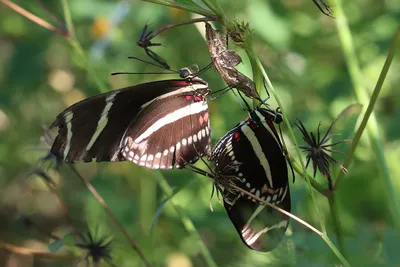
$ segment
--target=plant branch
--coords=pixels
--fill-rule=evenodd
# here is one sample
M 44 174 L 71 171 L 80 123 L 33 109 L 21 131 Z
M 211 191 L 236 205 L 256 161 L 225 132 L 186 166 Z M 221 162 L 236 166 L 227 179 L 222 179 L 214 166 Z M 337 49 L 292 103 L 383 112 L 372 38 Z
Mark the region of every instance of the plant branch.
M 86 180 L 72 165 L 68 164 L 68 165 L 73 172 L 84 184 L 94 197 L 100 204 L 104 208 L 106 212 L 113 222 L 120 230 L 123 235 L 124 235 L 128 242 L 131 246 L 136 252 L 145 265 L 145 266 L 149 267 L 151 266 L 150 264 L 134 240 L 132 239 L 127 231 L 117 217 L 108 206 L 103 198 L 91 184 L 91 183 Z
M 212 257 L 209 250 L 205 244 L 195 226 L 191 220 L 183 211 L 183 210 L 178 207 L 173 198 L 169 198 L 169 201 L 179 216 L 186 230 L 198 240 L 198 245 L 205 260 L 208 266 L 213 267 L 217 267 L 216 263 Z M 155 176 L 160 187 L 167 196 L 170 197 L 173 193 L 172 189 L 163 176 L 159 172 L 155 172 Z
M 50 183 L 46 181 L 45 180 L 46 185 L 50 191 L 51 192 L 53 193 L 56 199 L 56 200 L 60 207 L 62 211 L 64 216 L 69 224 L 77 234 L 79 231 L 77 227 L 75 225 L 72 219 L 69 214 L 67 206 L 62 199 L 60 194 L 58 190 Z
M 307 174 L 305 174 L 306 170 L 302 169 L 301 167 L 291 154 L 287 153 L 291 165 L 295 172 L 297 173 L 304 179 Z M 328 190 L 322 185 L 317 181 L 314 179 L 310 179 L 311 184 L 314 189 L 315 189 L 320 193 L 328 198 L 329 198 L 332 193 Z
M 65 260 L 77 258 L 72 254 L 58 254 L 42 251 L 29 248 L 23 247 L 5 242 L 0 240 L 0 248 L 16 254 L 25 255 L 31 255 L 40 258 L 44 259 L 61 260 Z
M 372 95 L 369 100 L 368 92 L 363 83 L 363 76 L 356 55 L 351 32 L 344 13 L 342 5 L 342 0 L 336 0 L 336 13 L 337 17 L 336 22 L 339 36 L 347 65 L 353 85 L 353 89 L 357 99 L 364 107 L 368 106 L 366 110 L 361 123 L 357 131 L 343 165 L 346 169 L 350 164 L 355 150 L 365 128 L 371 141 L 372 148 L 376 153 L 377 161 L 383 172 L 384 182 L 389 199 L 389 210 L 396 224 L 400 224 L 400 208 L 396 193 L 393 184 L 393 179 L 388 167 L 380 134 L 379 133 L 379 126 L 376 118 L 373 112 L 374 107 L 382 88 L 383 83 L 389 70 L 390 66 L 396 50 L 400 43 L 400 25 L 396 33 L 390 50 Z M 341 171 L 336 180 L 335 188 L 337 189 L 339 184 L 343 177 L 343 173 Z
M 228 185 L 234 189 L 254 199 L 264 206 L 267 206 L 276 210 L 282 213 L 303 225 L 311 230 L 320 236 L 326 243 L 331 249 L 332 251 L 338 258 L 344 266 L 350 266 L 350 265 L 344 257 L 331 241 L 328 236 L 324 233 L 320 231 L 313 226 L 296 216 L 287 211 L 276 206 L 264 200 L 263 200 L 255 195 L 233 184 Z
M 70 37 L 69 32 L 62 29 L 60 29 L 52 25 L 39 17 L 24 9 L 18 5 L 8 0 L 0 0 L 0 3 L 2 3 L 21 15 L 35 23 L 39 25 L 40 26 L 67 38 L 69 38 Z
M 40 8 L 52 19 L 54 23 L 55 23 L 60 27 L 64 28 L 64 26 L 63 24 L 43 3 L 42 0 L 35 0 L 35 1 Z
M 186 21 L 178 23 L 172 24 L 167 25 L 153 32 L 149 35 L 147 39 L 149 40 L 155 38 L 155 37 L 163 32 L 172 28 L 178 27 L 180 26 L 192 24 L 202 22 L 212 21 L 216 21 L 217 19 L 215 16 L 213 17 L 205 17 L 193 19 Z
M 68 38 L 68 42 L 69 41 L 71 45 L 81 58 L 81 59 L 85 64 L 88 72 L 91 77 L 93 77 L 96 83 L 99 87 L 100 92 L 103 93 L 108 91 L 106 87 L 104 85 L 99 79 L 88 60 L 86 55 L 75 34 L 75 32 L 72 20 L 70 9 L 68 4 L 68 0 L 61 0 L 62 2 L 63 10 L 67 28 L 69 33 L 70 33 L 70 38 Z
M 332 192 L 332 194 L 328 199 L 332 217 L 333 222 L 333 226 L 337 237 L 338 246 L 340 251 L 344 254 L 345 254 L 344 240 L 343 239 L 342 230 L 341 225 L 340 218 L 338 215 L 336 203 L 336 199 L 335 192 Z
M 258 95 L 261 96 L 261 89 L 263 86 L 263 77 L 261 72 L 257 63 L 257 57 L 252 47 L 252 45 L 248 45 L 244 52 L 246 52 L 250 62 L 252 70 L 253 76 L 253 81 L 255 84 L 256 90 Z M 257 106 L 260 102 L 256 99 L 253 99 L 253 107 Z
M 298 222 L 311 230 L 320 236 L 324 235 L 324 233 L 320 231 L 316 228 L 305 221 L 287 211 L 272 204 L 266 201 L 261 199 L 261 198 L 256 196 L 249 192 L 234 184 L 231 184 L 228 186 L 248 196 L 257 201 L 262 205 L 270 207 L 287 216 Z
M 294 135 L 293 130 L 286 115 L 286 113 L 281 101 L 280 100 L 268 76 L 265 71 L 264 67 L 263 67 L 261 62 L 257 58 L 257 63 L 260 71 L 262 72 L 263 76 L 266 81 L 268 88 L 274 96 L 282 112 L 283 118 L 284 116 L 284 121 L 288 129 L 290 137 L 291 138 L 294 145 L 299 158 L 300 164 L 303 170 L 303 174 L 305 175 L 305 179 L 308 185 L 312 200 L 316 209 L 316 212 L 320 220 L 320 222 L 321 228 L 324 233 L 326 233 L 326 229 L 324 221 L 318 205 L 316 199 L 315 194 L 312 188 L 311 181 L 313 179 L 311 179 L 306 171 L 304 162 L 303 161 L 300 150 Z
M 220 18 L 223 18 L 223 15 L 222 10 L 219 4 L 218 5 L 218 9 L 213 3 L 212 4 L 210 0 L 201 0 L 203 3 L 204 4 Z
M 208 17 L 214 17 L 215 15 L 214 13 L 200 7 L 189 6 L 175 2 L 168 1 L 164 0 L 141 0 L 143 1 L 166 6 L 183 10 L 190 12 L 195 13 Z

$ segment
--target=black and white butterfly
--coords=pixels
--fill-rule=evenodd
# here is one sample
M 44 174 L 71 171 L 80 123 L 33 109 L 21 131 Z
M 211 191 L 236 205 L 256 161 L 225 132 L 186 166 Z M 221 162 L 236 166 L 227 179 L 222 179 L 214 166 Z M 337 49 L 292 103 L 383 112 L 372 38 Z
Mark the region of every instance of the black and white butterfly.
M 51 128 L 58 127 L 58 133 L 50 151 L 61 160 L 72 163 L 81 160 L 89 163 L 93 158 L 97 161 L 131 161 L 139 165 L 154 169 L 170 169 L 174 167 L 181 168 L 188 162 L 193 164 L 201 155 L 210 155 L 210 123 L 206 96 L 211 92 L 206 81 L 193 75 L 190 69 L 182 69 L 181 76 L 187 78 L 183 79 L 157 81 L 136 85 L 90 97 L 71 106 L 58 115 Z
M 283 238 L 289 222 L 289 218 L 275 209 L 261 205 L 258 201 L 229 186 L 233 184 L 274 205 L 290 212 L 291 206 L 290 194 L 288 182 L 288 171 L 281 141 L 273 123 L 282 121 L 281 114 L 265 108 L 257 108 L 250 113 L 250 117 L 236 126 L 218 141 L 212 152 L 211 160 L 215 165 L 211 173 L 207 173 L 192 166 L 187 166 L 200 174 L 213 178 L 218 191 L 222 193 L 224 206 L 231 220 L 244 243 L 251 249 L 265 252 L 274 249 Z

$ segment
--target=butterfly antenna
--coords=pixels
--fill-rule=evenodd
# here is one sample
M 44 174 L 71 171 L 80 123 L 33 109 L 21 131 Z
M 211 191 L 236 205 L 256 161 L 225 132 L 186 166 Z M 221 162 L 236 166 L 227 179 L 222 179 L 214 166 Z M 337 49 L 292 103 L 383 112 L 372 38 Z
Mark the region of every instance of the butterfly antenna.
M 163 74 L 167 75 L 171 73 L 161 72 L 115 72 L 111 73 L 112 76 L 119 75 L 134 74 L 147 74 L 151 75 L 156 74 L 156 75 Z
M 169 69 L 157 64 L 139 58 L 134 56 L 130 56 L 129 59 L 134 59 L 147 64 L 157 67 L 170 72 L 114 72 L 110 74 L 112 75 L 131 74 L 164 74 L 179 73 L 178 71 Z

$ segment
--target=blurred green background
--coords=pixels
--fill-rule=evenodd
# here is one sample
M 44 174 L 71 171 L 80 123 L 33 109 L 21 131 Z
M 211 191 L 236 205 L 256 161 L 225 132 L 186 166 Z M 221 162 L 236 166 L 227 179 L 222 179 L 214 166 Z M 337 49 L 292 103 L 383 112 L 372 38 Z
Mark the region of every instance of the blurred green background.
M 4 243 L 46 252 L 53 241 L 37 228 L 63 236 L 72 231 L 55 197 L 38 175 L 29 175 L 38 165 L 39 159 L 47 154 L 49 147 L 42 136 L 57 114 L 73 103 L 101 92 L 97 82 L 104 83 L 109 90 L 158 79 L 176 78 L 176 75 L 131 75 L 109 76 L 114 71 L 146 72 L 160 71 L 154 67 L 126 58 L 130 56 L 147 57 L 136 44 L 143 26 L 148 22 L 153 30 L 168 24 L 190 19 L 192 14 L 178 10 L 139 1 L 69 0 L 71 14 L 77 37 L 89 62 L 91 73 L 80 53 L 62 36 L 41 27 L 0 3 L 0 242 L 0 266 L 75 266 L 84 253 L 65 245 L 55 255 L 74 254 L 68 258 L 25 255 L 4 248 Z M 172 200 L 193 223 L 218 266 L 328 266 L 339 262 L 319 236 L 292 220 L 285 239 L 272 253 L 259 253 L 250 250 L 242 243 L 224 209 L 214 197 L 213 202 L 214 213 L 208 208 L 212 182 L 183 169 L 159 173 L 128 163 L 80 163 L 75 166 L 83 176 L 92 183 L 154 266 L 208 266 L 202 254 L 196 236 L 188 232 L 172 204 L 167 202 L 151 231 L 151 225 L 157 209 L 166 197 L 159 185 L 163 175 L 172 188 L 180 189 Z M 357 103 L 337 32 L 335 19 L 323 15 L 310 0 L 219 0 L 228 17 L 249 22 L 254 31 L 254 47 L 283 103 L 292 124 L 299 117 L 309 130 L 315 131 L 320 121 L 323 132 L 346 106 Z M 387 196 L 380 168 L 367 138 L 362 138 L 353 162 L 337 194 L 338 211 L 345 242 L 345 256 L 353 266 L 400 266 L 399 237 L 389 216 Z M 400 5 L 398 0 L 355 0 L 344 2 L 344 10 L 349 21 L 364 79 L 363 84 L 372 92 L 400 20 Z M 117 266 L 142 266 L 142 263 L 99 204 L 69 168 L 61 167 L 60 172 L 49 168 L 48 173 L 57 182 L 59 191 L 71 217 L 80 229 L 90 228 L 100 236 L 112 236 L 112 262 Z M 400 130 L 399 77 L 400 59 L 396 56 L 375 109 L 384 143 L 385 155 L 399 193 Z M 164 45 L 153 49 L 175 69 L 196 63 L 202 68 L 211 62 L 202 34 L 204 23 L 171 29 L 152 40 Z M 209 102 L 213 143 L 246 116 L 231 93 Z M 319 228 L 319 221 L 304 180 L 299 177 L 291 185 L 292 213 Z M 14 0 L 17 4 L 54 25 L 59 25 L 40 5 L 44 6 L 64 25 L 64 15 L 61 1 L 32 1 Z M 336 241 L 328 201 L 317 193 L 317 200 L 331 240 Z M 213 68 L 202 75 L 213 91 L 226 86 Z M 230 44 L 245 59 L 238 69 L 250 76 L 251 70 L 244 52 Z M 332 130 L 345 138 L 341 129 L 351 123 L 344 119 Z M 294 153 L 294 149 L 286 138 L 290 153 Z M 326 181 L 317 175 L 316 179 L 326 186 Z M 341 151 L 346 152 L 349 145 L 341 145 Z M 27 218 L 40 227 L 26 223 Z M 297 140 L 304 144 L 297 130 Z M 329 2 L 335 10 L 335 0 Z M 274 99 L 269 102 L 275 108 Z

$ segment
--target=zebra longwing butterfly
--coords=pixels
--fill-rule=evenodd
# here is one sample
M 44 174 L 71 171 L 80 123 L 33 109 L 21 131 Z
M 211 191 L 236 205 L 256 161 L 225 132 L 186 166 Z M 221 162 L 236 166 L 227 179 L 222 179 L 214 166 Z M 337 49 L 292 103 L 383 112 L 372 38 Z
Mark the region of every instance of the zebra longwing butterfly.
M 215 68 L 226 83 L 229 87 L 237 89 L 241 91 L 247 96 L 251 98 L 260 99 L 260 98 L 256 91 L 254 82 L 246 76 L 234 68 L 243 61 L 241 58 L 236 52 L 232 50 L 228 50 L 227 45 L 227 36 L 221 34 L 217 31 L 213 29 L 209 23 L 205 23 L 206 29 L 206 35 L 207 45 Z
M 289 221 L 288 217 L 272 208 L 261 205 L 253 199 L 235 190 L 229 189 L 229 183 L 233 183 L 237 186 L 268 202 L 289 212 L 291 208 L 290 193 L 288 183 L 288 172 L 285 158 L 283 154 L 283 148 L 278 134 L 274 126 L 273 121 L 278 123 L 282 121 L 280 114 L 264 108 L 256 108 L 247 120 L 240 123 L 220 139 L 213 150 L 211 159 L 215 165 L 214 176 L 216 183 L 225 185 L 223 191 L 224 206 L 231 220 L 244 243 L 252 249 L 265 252 L 274 249 L 281 241 L 287 228 Z
M 188 162 L 193 164 L 201 155 L 210 155 L 210 123 L 206 96 L 211 92 L 206 81 L 192 75 L 189 69 L 182 69 L 186 79 L 166 80 L 152 82 L 136 85 L 90 97 L 71 106 L 58 115 L 50 128 L 58 127 L 58 134 L 51 148 L 51 152 L 60 159 L 71 163 L 81 160 L 89 162 L 96 157 L 96 161 L 131 161 L 139 165 L 154 169 L 170 169 L 174 167 L 181 168 Z

